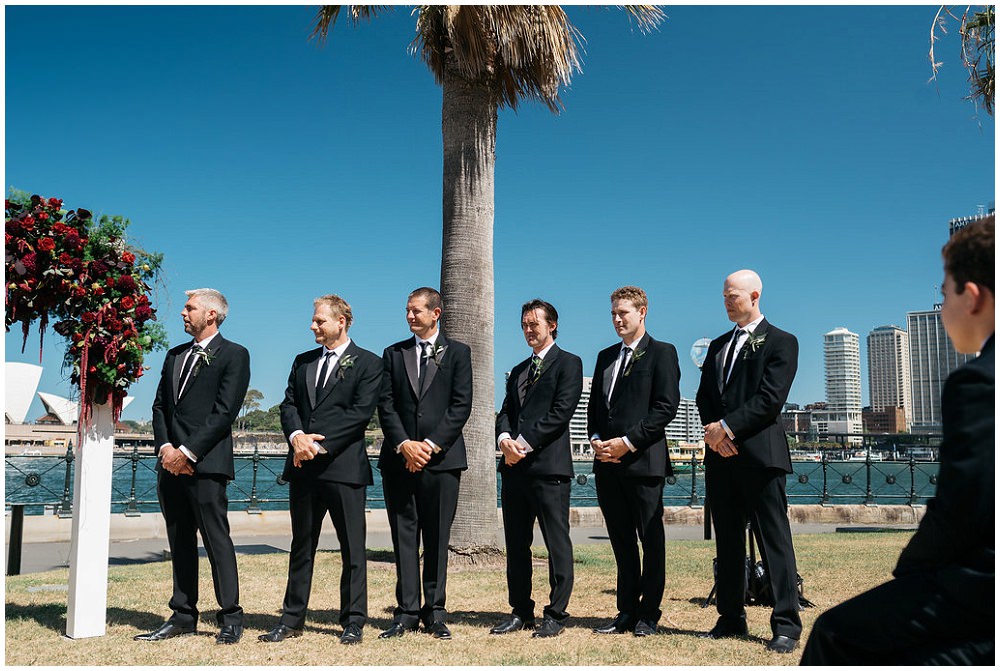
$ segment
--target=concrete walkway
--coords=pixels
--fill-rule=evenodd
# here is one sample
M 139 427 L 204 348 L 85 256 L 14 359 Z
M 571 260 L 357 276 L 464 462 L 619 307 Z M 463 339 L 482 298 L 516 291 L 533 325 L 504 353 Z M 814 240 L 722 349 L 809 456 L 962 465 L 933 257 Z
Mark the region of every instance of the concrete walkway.
M 161 561 L 167 558 L 167 540 L 161 536 L 127 539 L 113 536 L 110 546 L 109 562 L 112 566 Z M 22 547 L 21 574 L 32 573 L 68 567 L 70 543 L 66 541 L 29 542 L 27 536 Z M 289 551 L 291 537 L 286 533 L 246 533 L 246 527 L 240 529 L 234 528 L 233 540 L 238 554 L 247 555 Z M 829 533 L 840 531 L 892 531 L 909 532 L 916 528 L 916 524 L 888 525 L 884 524 L 852 525 L 848 523 L 792 523 L 793 535 Z M 574 545 L 609 542 L 605 527 L 575 526 L 570 529 Z M 666 525 L 667 541 L 704 540 L 704 530 L 701 525 Z M 392 543 L 387 524 L 368 524 L 367 547 L 373 549 L 391 549 Z M 324 550 L 338 550 L 339 546 L 334 530 L 327 519 L 318 548 Z M 541 535 L 536 525 L 534 546 L 544 546 Z M 504 542 L 502 532 L 498 525 L 497 544 L 502 547 Z M 26 532 L 29 523 L 26 519 Z M 205 556 L 201 547 L 201 555 Z

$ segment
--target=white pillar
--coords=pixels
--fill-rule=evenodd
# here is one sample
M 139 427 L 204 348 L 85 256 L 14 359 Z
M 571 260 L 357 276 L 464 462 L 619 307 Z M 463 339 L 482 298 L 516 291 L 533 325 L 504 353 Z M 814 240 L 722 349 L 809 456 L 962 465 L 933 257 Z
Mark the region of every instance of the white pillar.
M 114 425 L 111 404 L 93 405 L 91 424 L 76 448 L 74 455 L 74 489 L 66 636 L 76 639 L 106 635 L 107 589 Z

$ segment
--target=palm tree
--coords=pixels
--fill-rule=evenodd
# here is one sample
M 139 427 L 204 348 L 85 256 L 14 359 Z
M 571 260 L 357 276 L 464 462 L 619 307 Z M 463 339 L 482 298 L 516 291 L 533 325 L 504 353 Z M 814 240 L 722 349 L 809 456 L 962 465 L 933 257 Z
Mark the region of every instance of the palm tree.
M 445 305 L 443 328 L 451 336 L 468 344 L 472 349 L 474 381 L 472 414 L 464 433 L 468 449 L 469 470 L 462 476 L 458 512 L 452 531 L 452 551 L 479 553 L 495 545 L 496 521 L 496 474 L 494 428 L 494 285 L 493 262 L 494 173 L 498 109 L 508 107 L 514 110 L 522 100 L 537 100 L 557 114 L 560 108 L 559 89 L 570 82 L 572 72 L 581 70 L 576 46 L 581 37 L 560 6 L 484 6 L 419 6 L 415 9 L 417 36 L 411 48 L 426 63 L 442 87 L 443 185 L 443 220 L 441 290 Z M 656 27 L 665 16 L 657 6 L 625 6 L 642 31 Z M 324 40 L 343 7 L 323 5 L 318 12 L 312 36 Z M 382 9 L 375 6 L 347 6 L 352 23 L 374 18 Z
M 942 63 L 937 61 L 935 55 L 935 43 L 938 39 L 938 32 L 946 32 L 945 25 L 948 17 L 959 20 L 959 31 L 961 38 L 961 55 L 963 63 L 969 74 L 970 92 L 966 99 L 971 100 L 977 107 L 981 105 L 992 117 L 994 113 L 995 57 L 995 9 L 991 4 L 980 7 L 966 6 L 960 20 L 948 6 L 941 6 L 938 10 L 931 27 L 930 51 L 929 56 L 932 66 L 932 79 L 936 77 Z

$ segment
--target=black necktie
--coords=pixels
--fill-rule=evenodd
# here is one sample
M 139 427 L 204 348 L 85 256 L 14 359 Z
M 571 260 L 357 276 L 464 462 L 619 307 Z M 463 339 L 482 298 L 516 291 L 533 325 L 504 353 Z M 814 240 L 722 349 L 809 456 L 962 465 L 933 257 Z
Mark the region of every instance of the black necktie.
M 542 359 L 536 355 L 532 355 L 531 362 L 529 366 L 527 385 L 529 387 L 535 383 L 540 376 L 541 370 Z
M 316 384 L 316 396 L 318 397 L 322 391 L 325 385 L 329 371 L 330 362 L 335 353 L 336 352 L 330 351 L 324 355 L 324 361 L 321 367 L 319 375 Z
M 426 376 L 426 372 L 428 367 L 430 355 L 430 343 L 426 341 L 419 343 L 422 351 L 419 364 L 420 366 L 418 376 L 418 390 L 422 392 Z
M 737 347 L 737 344 L 740 338 L 745 332 L 743 329 L 737 329 L 727 352 L 724 365 L 723 374 L 724 386 L 728 381 L 729 373 Z
M 189 376 L 198 357 L 198 353 L 204 350 L 202 347 L 196 343 L 192 346 L 182 369 L 179 388 L 178 397 L 180 396 L 187 384 Z
M 627 363 L 632 350 L 627 346 L 623 346 L 621 360 L 619 363 L 617 374 L 614 381 L 614 386 L 611 391 L 613 392 L 621 382 L 625 372 Z

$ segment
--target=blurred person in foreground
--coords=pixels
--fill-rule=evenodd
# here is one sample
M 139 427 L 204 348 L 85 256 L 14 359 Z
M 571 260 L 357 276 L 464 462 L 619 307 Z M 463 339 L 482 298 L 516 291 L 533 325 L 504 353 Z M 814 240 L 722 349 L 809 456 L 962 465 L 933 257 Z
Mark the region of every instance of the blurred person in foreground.
M 941 319 L 955 348 L 962 353 L 979 353 L 978 357 L 950 374 L 942 392 L 943 435 L 940 452 L 938 487 L 914 536 L 904 549 L 893 572 L 894 579 L 826 611 L 816 621 L 801 661 L 802 665 L 947 664 L 993 665 L 995 661 L 995 488 L 994 479 L 995 419 L 994 360 L 995 298 L 994 216 L 974 222 L 954 235 L 942 251 L 945 271 Z

